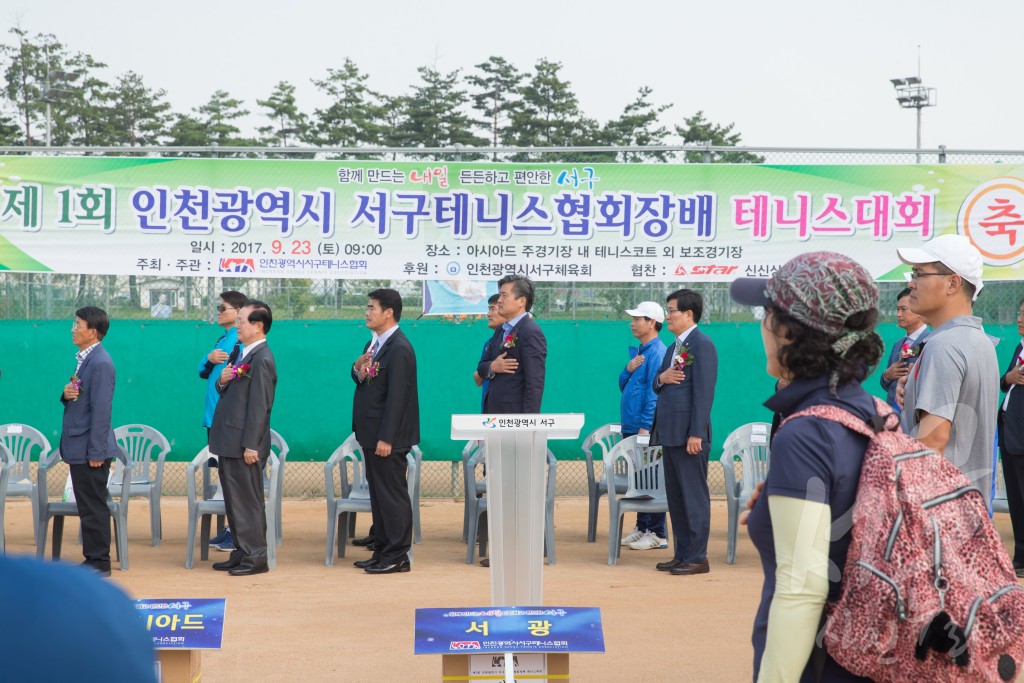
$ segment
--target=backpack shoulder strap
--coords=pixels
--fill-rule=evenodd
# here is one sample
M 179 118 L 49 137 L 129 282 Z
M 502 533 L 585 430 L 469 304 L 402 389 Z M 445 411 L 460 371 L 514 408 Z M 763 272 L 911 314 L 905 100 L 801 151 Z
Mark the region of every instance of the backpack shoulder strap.
M 876 434 L 884 430 L 894 431 L 898 428 L 899 422 L 896 415 L 889 406 L 879 399 L 874 398 L 877 414 L 868 422 L 837 406 L 827 405 L 812 406 L 787 417 L 779 427 L 798 417 L 815 417 L 836 422 L 853 431 L 869 438 L 873 438 Z

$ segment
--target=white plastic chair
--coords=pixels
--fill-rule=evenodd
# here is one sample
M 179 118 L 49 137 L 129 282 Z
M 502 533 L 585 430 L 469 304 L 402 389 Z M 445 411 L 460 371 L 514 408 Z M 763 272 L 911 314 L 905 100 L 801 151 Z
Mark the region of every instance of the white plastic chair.
M 32 507 L 33 530 L 34 538 L 38 541 L 39 520 L 40 516 L 36 482 L 32 481 L 31 462 L 34 456 L 37 462 L 41 460 L 51 451 L 51 446 L 45 436 L 36 429 L 28 425 L 17 423 L 0 425 L 0 443 L 7 447 L 14 460 L 9 476 L 6 488 L 7 497 L 21 497 L 30 499 Z
M 39 531 L 36 538 L 37 550 L 37 559 L 43 559 L 49 522 L 53 517 L 52 560 L 60 560 L 65 516 L 79 516 L 77 502 L 59 500 L 49 501 L 47 491 L 47 473 L 60 456 L 60 450 L 56 449 L 40 461 L 38 469 Z M 121 479 L 120 496 L 116 499 L 111 497 L 108 490 L 107 506 L 110 510 L 114 526 L 115 549 L 120 569 L 128 570 L 127 512 L 130 487 L 131 468 L 127 466 L 129 456 L 123 447 L 118 447 L 115 460 L 122 466 L 117 470 Z
M 595 474 L 594 461 L 604 462 L 605 456 L 621 439 L 621 424 L 606 424 L 595 429 L 584 441 L 581 447 L 585 457 L 588 481 L 588 490 L 589 498 L 587 542 L 595 542 L 600 497 L 608 492 L 607 475 L 610 470 L 603 469 L 601 477 L 597 478 Z M 614 472 L 615 493 L 624 493 L 627 488 L 625 464 L 617 460 L 617 468 Z M 601 449 L 596 458 L 593 450 L 596 445 Z
M 620 461 L 625 462 L 627 489 L 621 496 L 611 491 L 608 496 L 609 510 L 609 531 L 608 564 L 614 567 L 620 554 L 623 516 L 628 512 L 647 513 L 668 512 L 661 446 L 649 446 L 649 434 L 630 436 L 618 442 L 604 457 L 605 471 L 614 471 Z
M 276 533 L 277 545 L 281 545 L 283 540 L 282 506 L 283 492 L 283 484 L 289 447 L 287 443 L 275 430 L 270 429 L 271 449 L 278 458 L 279 466 L 276 491 L 273 497 L 270 492 L 270 479 L 268 471 L 264 470 L 264 492 L 266 497 L 276 501 L 276 520 L 277 528 Z
M 723 470 L 727 500 L 728 524 L 727 547 L 727 564 L 735 564 L 739 514 L 749 500 L 757 484 L 764 481 L 768 473 L 770 462 L 769 439 L 771 424 L 763 422 L 756 422 L 743 425 L 736 429 L 726 438 L 720 460 Z M 740 480 L 736 481 L 736 462 L 740 463 Z
M 196 541 L 197 527 L 201 517 L 200 546 L 200 559 L 204 561 L 208 560 L 211 522 L 213 516 L 220 518 L 227 514 L 223 498 L 212 498 L 215 490 L 209 483 L 209 459 L 219 460 L 217 456 L 210 454 L 208 447 L 204 447 L 189 464 L 186 469 L 186 479 L 188 502 L 188 533 L 185 562 L 185 568 L 192 569 L 194 562 L 194 552 Z M 265 511 L 267 527 L 267 561 L 270 568 L 276 567 L 276 549 L 280 542 L 278 535 L 277 512 L 280 508 L 278 497 L 281 491 L 279 484 L 280 464 L 278 457 L 272 450 L 265 468 L 264 475 L 270 481 L 264 488 L 265 495 L 270 492 L 265 505 Z M 196 485 L 196 472 L 201 469 L 203 473 L 203 495 L 199 498 Z
M 152 546 L 159 546 L 162 538 L 161 496 L 163 471 L 165 459 L 170 450 L 169 442 L 160 432 L 149 426 L 138 424 L 129 424 L 114 429 L 116 442 L 128 452 L 129 460 L 130 478 L 129 497 L 145 497 L 149 500 Z M 116 461 L 109 488 L 112 498 L 120 498 L 121 463 Z
M 333 566 L 335 554 L 333 548 L 337 544 L 337 557 L 345 557 L 345 549 L 350 535 L 354 533 L 356 515 L 361 512 L 371 514 L 370 494 L 365 472 L 364 453 L 352 433 L 334 452 L 324 465 L 327 512 L 328 516 L 325 565 Z M 420 543 L 419 498 L 419 487 L 422 453 L 418 446 L 413 446 L 407 456 L 408 467 L 407 472 L 408 492 L 413 512 L 413 544 Z M 334 467 L 339 467 L 340 496 L 335 492 Z M 350 480 L 348 466 L 352 463 L 352 476 Z
M 486 523 L 481 524 L 481 519 L 487 515 L 487 497 L 482 494 L 478 497 L 466 498 L 466 510 L 468 514 L 469 524 L 467 539 L 467 564 L 473 564 L 476 545 L 478 544 L 480 555 L 486 554 L 488 535 Z M 553 516 L 557 471 L 557 460 L 553 452 L 548 448 L 546 458 L 548 465 L 545 502 L 544 551 L 550 565 L 556 564 Z M 486 450 L 481 441 L 480 446 L 474 453 L 470 461 L 470 472 L 475 471 L 476 464 L 483 464 L 486 459 Z M 485 493 L 486 489 L 486 477 L 482 481 Z
M 484 444 L 484 440 L 471 440 L 466 442 L 462 452 L 462 461 L 464 492 L 464 511 L 463 540 L 467 542 L 469 527 L 471 498 L 479 498 L 484 495 L 486 480 L 482 477 L 478 479 L 476 475 L 476 464 L 480 462 L 480 458 L 473 459 L 475 455 L 482 449 Z M 473 465 L 469 464 L 472 459 Z
M 14 460 L 13 456 L 4 444 L 0 441 L 0 555 L 5 555 L 4 516 L 9 476 L 14 465 Z

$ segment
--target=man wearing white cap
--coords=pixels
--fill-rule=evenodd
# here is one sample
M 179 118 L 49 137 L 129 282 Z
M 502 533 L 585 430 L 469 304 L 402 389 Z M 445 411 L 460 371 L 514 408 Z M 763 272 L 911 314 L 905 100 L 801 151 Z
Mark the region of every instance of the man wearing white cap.
M 635 309 L 624 312 L 633 318 L 630 324 L 631 333 L 640 343 L 640 347 L 630 347 L 631 359 L 619 375 L 619 385 L 622 396 L 620 405 L 622 438 L 626 438 L 638 434 L 649 434 L 652 425 L 658 397 L 653 388 L 653 382 L 658 373 L 667 348 L 658 335 L 663 325 L 665 317 L 663 308 L 655 302 L 646 301 L 640 303 Z M 638 513 L 636 527 L 620 541 L 635 550 L 667 548 L 666 513 Z
M 981 254 L 967 238 L 959 235 L 941 235 L 920 248 L 897 249 L 899 259 L 912 266 L 910 285 L 910 308 L 932 326 L 933 331 L 919 353 L 919 359 L 905 381 L 903 428 L 929 447 L 943 454 L 979 488 L 989 504 L 992 493 L 993 455 L 1000 373 L 993 344 L 983 330 L 981 319 L 972 315 L 973 303 L 983 286 Z

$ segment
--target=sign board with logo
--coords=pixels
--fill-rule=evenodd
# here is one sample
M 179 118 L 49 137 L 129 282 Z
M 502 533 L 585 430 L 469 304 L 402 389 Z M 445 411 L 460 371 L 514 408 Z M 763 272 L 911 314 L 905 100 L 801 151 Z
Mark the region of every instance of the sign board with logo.
M 572 439 L 577 437 L 584 423 L 584 414 L 504 414 L 500 415 L 480 414 L 452 414 L 451 437 L 456 440 L 484 438 L 489 432 L 506 432 L 539 430 L 545 432 L 548 439 Z
M 493 281 L 513 272 L 548 281 L 729 281 L 742 276 L 766 276 L 798 252 L 829 250 L 847 254 L 863 264 L 878 279 L 900 280 L 908 270 L 896 257 L 896 248 L 920 246 L 937 235 L 954 232 L 967 236 L 985 256 L 985 279 L 1024 279 L 1024 165 L 936 165 L 556 164 L 287 160 L 25 157 L 7 156 L 0 167 L 0 270 L 58 273 L 215 276 L 224 273 L 279 277 L 424 280 L 437 282 Z
M 220 649 L 222 644 L 226 599 L 211 599 L 177 598 L 175 599 L 142 599 L 134 601 L 137 612 L 153 639 L 154 649 Z
M 577 653 L 600 653 L 605 651 L 600 611 L 597 607 L 562 607 L 539 606 L 533 607 L 422 608 L 415 611 L 415 654 L 539 653 L 544 652 Z

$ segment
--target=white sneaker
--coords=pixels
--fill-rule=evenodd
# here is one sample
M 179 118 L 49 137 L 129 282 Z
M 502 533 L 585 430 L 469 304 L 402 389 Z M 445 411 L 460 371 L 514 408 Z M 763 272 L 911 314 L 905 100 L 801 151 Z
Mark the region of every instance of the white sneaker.
M 640 531 L 637 527 L 634 527 L 631 533 L 620 540 L 620 545 L 625 546 L 631 546 L 631 544 L 641 539 L 647 532 Z
M 634 550 L 647 550 L 663 548 L 667 547 L 667 540 L 659 538 L 655 533 L 648 531 L 641 538 L 634 542 L 629 544 L 629 547 Z

